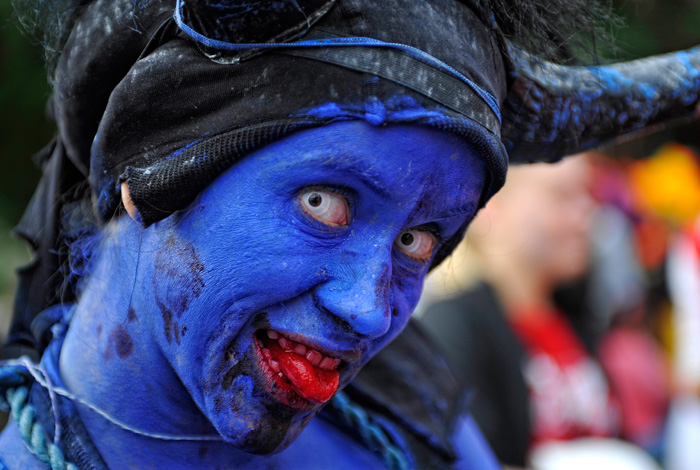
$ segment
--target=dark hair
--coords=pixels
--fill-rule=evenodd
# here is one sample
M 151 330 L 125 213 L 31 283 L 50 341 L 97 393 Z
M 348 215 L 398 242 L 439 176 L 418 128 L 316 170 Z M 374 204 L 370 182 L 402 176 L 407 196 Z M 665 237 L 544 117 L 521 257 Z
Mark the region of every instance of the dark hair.
M 103 234 L 99 227 L 95 218 L 88 190 L 83 198 L 64 206 L 61 218 L 60 240 L 58 246 L 58 254 L 61 261 L 60 268 L 63 280 L 60 290 L 60 296 L 61 302 L 72 302 L 79 294 L 82 287 L 81 283 L 91 271 L 91 262 L 99 249 L 103 238 Z
M 11 2 L 17 18 L 22 28 L 29 36 L 33 40 L 43 47 L 48 71 L 51 77 L 57 61 L 75 21 L 83 7 L 92 0 L 12 0 Z
M 611 0 L 477 0 L 480 7 L 492 12 L 496 23 L 506 37 L 515 44 L 528 52 L 546 59 L 561 62 L 593 63 L 606 56 L 605 51 L 614 52 L 613 37 L 614 30 L 622 25 L 622 20 L 614 13 Z

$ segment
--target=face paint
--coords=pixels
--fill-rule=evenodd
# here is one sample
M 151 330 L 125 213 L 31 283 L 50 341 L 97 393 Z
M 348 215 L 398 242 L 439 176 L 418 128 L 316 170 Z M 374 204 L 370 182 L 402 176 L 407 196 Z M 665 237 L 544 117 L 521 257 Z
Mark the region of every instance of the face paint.
M 116 296 L 116 311 L 138 311 L 138 322 L 128 324 L 132 344 L 127 360 L 148 364 L 149 359 L 137 346 L 146 342 L 155 345 L 178 379 L 173 388 L 184 386 L 198 408 L 228 442 L 248 452 L 267 453 L 285 449 L 332 394 L 347 384 L 370 358 L 402 330 L 418 300 L 424 279 L 440 241 L 450 239 L 475 213 L 485 180 L 485 167 L 460 137 L 419 126 L 374 127 L 354 120 L 300 132 L 246 157 L 216 180 L 188 210 L 151 226 L 140 234 L 137 286 L 129 295 Z M 131 219 L 123 218 L 118 222 L 128 233 L 142 230 Z M 116 244 L 116 249 L 131 250 L 123 255 L 133 257 L 134 247 Z M 172 415 L 182 414 L 181 405 L 172 404 Z M 106 366 L 118 367 L 113 359 Z

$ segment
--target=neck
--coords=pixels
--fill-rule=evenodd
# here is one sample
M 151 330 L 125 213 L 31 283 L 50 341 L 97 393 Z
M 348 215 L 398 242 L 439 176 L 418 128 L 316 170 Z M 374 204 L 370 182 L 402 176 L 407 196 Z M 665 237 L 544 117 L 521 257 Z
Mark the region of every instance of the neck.
M 488 261 L 486 265 L 486 277 L 495 289 L 504 307 L 507 314 L 510 318 L 517 317 L 522 312 L 548 312 L 553 310 L 552 297 L 553 287 L 545 275 L 529 263 L 525 263 L 511 257 L 500 256 Z

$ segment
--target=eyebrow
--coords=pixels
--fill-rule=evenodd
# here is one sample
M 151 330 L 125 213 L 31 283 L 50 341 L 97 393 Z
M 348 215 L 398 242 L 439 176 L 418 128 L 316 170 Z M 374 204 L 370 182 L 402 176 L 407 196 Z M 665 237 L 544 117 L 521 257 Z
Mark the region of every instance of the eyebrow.
M 360 163 L 354 160 L 348 161 L 344 159 L 340 159 L 336 156 L 329 156 L 319 164 L 335 171 L 342 171 L 348 173 L 362 181 L 366 185 L 375 193 L 385 197 L 390 195 L 390 192 L 383 182 L 379 174 L 373 171 L 366 165 Z M 352 157 L 350 153 L 343 156 Z
M 449 218 L 467 214 L 475 215 L 478 209 L 477 203 L 473 202 L 466 203 L 467 204 L 453 208 L 447 210 L 439 213 L 434 216 L 434 220 L 443 220 Z
M 344 153 L 342 157 L 348 157 L 348 159 L 341 159 L 336 155 L 327 157 L 318 163 L 333 170 L 347 172 L 360 180 L 369 187 L 372 191 L 381 196 L 389 196 L 390 192 L 381 179 L 378 173 L 371 170 L 368 165 L 359 162 L 353 159 L 352 153 Z M 463 215 L 470 215 L 474 217 L 478 209 L 477 202 L 469 202 L 463 205 L 445 210 L 431 216 L 431 221 L 438 221 Z

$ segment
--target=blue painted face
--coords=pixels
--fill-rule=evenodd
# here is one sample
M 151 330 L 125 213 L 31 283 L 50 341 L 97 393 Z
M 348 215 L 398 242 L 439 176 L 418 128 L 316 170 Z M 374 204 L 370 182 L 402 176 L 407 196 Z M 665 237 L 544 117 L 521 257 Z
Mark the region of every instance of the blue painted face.
M 241 449 L 262 454 L 280 450 L 287 446 L 335 391 L 347 384 L 367 361 L 402 330 L 418 300 L 431 261 L 442 241 L 451 238 L 475 213 L 485 180 L 485 166 L 460 137 L 423 127 L 402 125 L 377 128 L 357 120 L 300 132 L 248 156 L 217 179 L 187 211 L 148 228 L 144 234 L 139 265 L 150 277 L 131 304 L 150 305 L 159 312 L 144 319 L 165 357 L 195 401 L 220 434 Z

